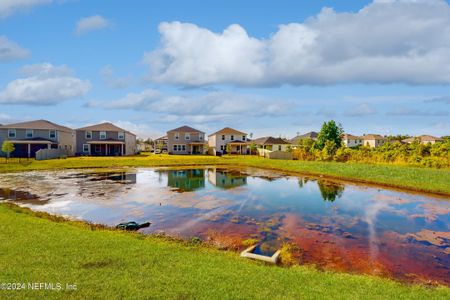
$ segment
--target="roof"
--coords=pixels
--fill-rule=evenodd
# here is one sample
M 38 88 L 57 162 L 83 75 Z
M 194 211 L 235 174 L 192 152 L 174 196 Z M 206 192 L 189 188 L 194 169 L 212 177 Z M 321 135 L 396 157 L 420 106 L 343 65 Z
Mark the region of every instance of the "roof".
M 181 132 L 198 133 L 205 133 L 203 132 L 198 130 L 191 127 L 185 125 L 168 131 L 168 133 L 171 132 Z
M 0 126 L 0 129 L 26 129 L 45 130 L 54 130 L 68 132 L 72 132 L 73 130 L 68 127 L 62 126 L 46 120 L 40 119 L 42 120 L 37 120 L 25 122 L 10 124 Z
M 382 139 L 386 139 L 382 136 L 377 134 L 366 134 L 368 135 L 363 135 L 361 138 L 365 140 L 369 140 Z
M 126 132 L 134 135 L 134 134 L 109 122 L 105 122 L 99 124 L 88 126 L 76 129 L 78 131 L 109 131 Z
M 413 137 L 402 140 L 402 142 L 404 142 L 408 143 L 412 142 L 417 139 L 418 140 L 422 142 L 433 141 L 443 141 L 443 139 L 441 138 L 436 137 L 429 135 L 420 135 L 422 136 Z
M 155 141 L 159 140 L 163 140 L 168 139 L 168 136 L 166 135 L 161 137 L 160 137 L 156 139 L 155 140 Z
M 253 140 L 252 142 L 258 145 L 266 145 L 283 144 L 291 144 L 291 143 L 281 138 L 267 137 L 261 137 L 263 138 L 258 138 Z
M 209 135 L 209 136 L 216 135 L 232 134 L 241 135 L 246 135 L 246 133 L 239 131 L 229 127 L 226 127 L 214 133 Z
M 311 139 L 316 139 L 318 137 L 318 133 L 313 131 L 306 133 L 302 135 L 298 135 L 295 137 L 289 140 L 292 143 L 297 143 L 298 141 L 298 140 L 310 138 Z
M 341 137 L 344 139 L 361 139 L 361 137 L 356 136 L 349 134 L 345 134 Z

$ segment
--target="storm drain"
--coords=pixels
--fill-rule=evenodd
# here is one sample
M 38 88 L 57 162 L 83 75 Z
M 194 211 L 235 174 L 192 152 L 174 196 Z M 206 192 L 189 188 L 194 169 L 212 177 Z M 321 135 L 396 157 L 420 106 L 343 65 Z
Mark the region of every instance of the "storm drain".
M 242 257 L 263 261 L 275 264 L 277 263 L 281 252 L 281 250 L 277 250 L 272 256 L 268 256 L 254 253 L 254 251 L 257 247 L 259 245 L 254 245 L 241 252 L 240 256 Z

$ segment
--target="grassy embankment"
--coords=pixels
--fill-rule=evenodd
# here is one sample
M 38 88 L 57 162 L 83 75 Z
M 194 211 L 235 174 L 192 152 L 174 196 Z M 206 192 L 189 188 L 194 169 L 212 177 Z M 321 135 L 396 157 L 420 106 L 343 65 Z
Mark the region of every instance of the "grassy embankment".
M 0 204 L 0 283 L 10 282 L 29 283 L 40 282 L 68 284 L 76 284 L 77 290 L 27 290 L 13 291 L 0 290 L 0 298 L 8 297 L 20 299 L 42 297 L 48 298 L 113 299 L 125 298 L 140 299 L 158 298 L 171 299 L 201 298 L 216 299 L 294 299 L 360 299 L 450 299 L 450 289 L 445 287 L 435 287 L 431 288 L 419 285 L 405 285 L 386 279 L 369 276 L 319 271 L 309 266 L 297 266 L 290 268 L 275 267 L 239 258 L 236 253 L 220 251 L 202 246 L 158 237 L 127 233 L 95 227 L 81 222 L 72 222 L 40 213 L 36 213 L 7 204 Z
M 120 167 L 127 166 L 131 167 L 174 166 L 227 165 L 257 167 L 290 172 L 309 175 L 321 175 L 334 178 L 408 189 L 418 191 L 438 193 L 450 196 L 450 169 L 419 168 L 401 165 L 326 162 L 271 160 L 256 157 L 242 156 L 217 157 L 207 156 L 185 156 L 151 155 L 149 156 L 117 157 L 80 157 L 56 160 L 40 161 L 31 160 L 20 163 L 0 164 L 0 172 L 52 169 L 81 168 L 108 167 Z

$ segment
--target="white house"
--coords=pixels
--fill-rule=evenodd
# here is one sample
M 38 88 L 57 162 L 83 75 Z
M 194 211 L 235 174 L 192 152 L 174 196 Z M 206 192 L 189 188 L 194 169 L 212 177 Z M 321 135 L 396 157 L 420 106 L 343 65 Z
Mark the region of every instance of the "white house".
M 236 130 L 229 127 L 226 127 L 208 136 L 208 148 L 209 154 L 213 155 L 222 154 L 226 154 L 229 149 L 230 153 L 229 154 L 247 154 L 249 150 L 248 149 L 247 133 Z M 228 144 L 229 146 L 227 151 Z

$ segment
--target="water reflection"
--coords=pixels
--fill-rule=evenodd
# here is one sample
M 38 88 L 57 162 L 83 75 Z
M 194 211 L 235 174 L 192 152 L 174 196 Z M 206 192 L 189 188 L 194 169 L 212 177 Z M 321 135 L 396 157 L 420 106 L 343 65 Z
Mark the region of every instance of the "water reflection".
M 450 205 L 448 200 L 374 188 L 345 184 L 321 178 L 285 176 L 260 170 L 213 167 L 204 169 L 167 169 L 163 170 L 143 169 L 132 171 L 85 172 L 73 171 L 47 172 L 32 172 L 0 175 L 0 198 L 18 201 L 21 205 L 56 214 L 62 214 L 90 221 L 114 225 L 125 221 L 152 222 L 152 226 L 142 231 L 148 233 L 163 233 L 188 238 L 196 236 L 220 248 L 242 249 L 248 239 L 260 242 L 259 253 L 272 253 L 285 243 L 296 245 L 300 250 L 299 262 L 313 263 L 319 266 L 347 271 L 386 275 L 411 280 L 436 280 L 450 285 Z

